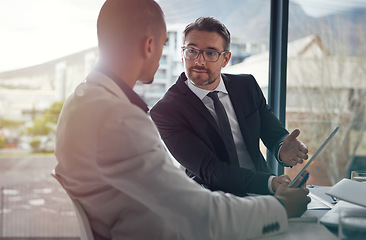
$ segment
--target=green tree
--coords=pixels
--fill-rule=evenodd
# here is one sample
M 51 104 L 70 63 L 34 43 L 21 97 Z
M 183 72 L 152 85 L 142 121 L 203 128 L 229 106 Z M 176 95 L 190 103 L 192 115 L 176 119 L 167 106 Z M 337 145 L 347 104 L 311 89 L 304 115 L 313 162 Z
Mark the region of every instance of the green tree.
M 16 127 L 18 127 L 24 124 L 24 122 L 18 121 L 9 120 L 5 119 L 1 119 L 0 122 L 0 128 Z
M 40 116 L 33 121 L 33 126 L 28 128 L 27 129 L 27 134 L 33 136 L 45 136 L 52 132 L 52 128 L 49 126 L 48 122 L 44 116 Z
M 0 136 L 0 149 L 4 148 L 6 145 L 6 141 L 4 137 L 2 136 Z
M 56 102 L 51 105 L 44 113 L 44 114 L 36 118 L 33 122 L 33 126 L 28 128 L 27 129 L 27 134 L 33 136 L 46 136 L 50 134 L 54 130 L 53 126 L 56 124 L 63 105 L 65 101 L 59 101 L 61 102 Z
M 30 147 L 31 146 L 33 150 L 37 150 L 40 146 L 41 142 L 41 140 L 37 138 L 33 139 L 30 143 Z
M 41 145 L 41 141 L 38 136 L 47 136 L 53 133 L 54 133 L 56 124 L 57 124 L 58 118 L 64 103 L 64 101 L 60 101 L 54 103 L 40 116 L 34 119 L 33 124 L 32 126 L 27 128 L 26 130 L 26 134 L 34 137 L 34 138 L 30 144 L 34 151 L 38 151 Z
M 50 108 L 45 111 L 44 116 L 45 120 L 48 122 L 56 124 L 62 108 L 64 103 L 64 99 L 63 101 L 56 102 L 51 105 Z

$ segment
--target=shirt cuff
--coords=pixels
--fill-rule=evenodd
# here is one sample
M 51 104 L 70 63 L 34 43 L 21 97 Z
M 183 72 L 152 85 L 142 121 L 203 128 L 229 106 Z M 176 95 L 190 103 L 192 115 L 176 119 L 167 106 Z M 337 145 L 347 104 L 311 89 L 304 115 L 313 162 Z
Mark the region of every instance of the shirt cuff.
M 279 145 L 279 147 L 277 155 L 277 160 L 282 166 L 287 167 L 291 167 L 291 168 L 293 167 L 286 164 L 282 161 L 280 157 L 280 153 L 282 146 L 283 142 L 282 141 Z
M 271 194 L 275 194 L 274 193 L 272 186 L 272 182 L 273 178 L 275 178 L 274 174 L 273 176 L 272 174 L 268 179 L 268 189 Z

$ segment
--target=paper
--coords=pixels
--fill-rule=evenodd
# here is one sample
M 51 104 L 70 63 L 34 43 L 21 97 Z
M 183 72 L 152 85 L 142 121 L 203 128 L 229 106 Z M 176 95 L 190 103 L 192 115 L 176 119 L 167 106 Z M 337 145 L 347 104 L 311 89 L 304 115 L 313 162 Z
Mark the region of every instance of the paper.
M 344 178 L 332 187 L 326 192 L 326 194 L 351 203 L 366 207 L 366 182 L 359 182 Z
M 332 204 L 326 201 L 318 196 L 317 196 L 311 192 L 309 194 L 310 199 L 311 197 L 311 202 L 308 204 L 307 209 L 310 210 L 316 210 L 314 209 L 323 210 L 328 210 L 332 208 L 333 206 Z
M 340 200 L 333 208 L 321 217 L 319 221 L 323 224 L 327 226 L 334 227 L 338 227 L 339 219 L 339 214 L 342 209 L 363 209 L 363 207 L 358 205 L 357 205 L 347 202 Z

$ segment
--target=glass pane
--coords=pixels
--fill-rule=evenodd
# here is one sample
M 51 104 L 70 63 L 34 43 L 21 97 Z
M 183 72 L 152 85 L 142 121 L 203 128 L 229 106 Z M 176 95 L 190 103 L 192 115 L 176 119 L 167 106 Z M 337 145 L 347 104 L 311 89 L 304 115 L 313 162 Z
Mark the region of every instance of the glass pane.
M 48 1 L 38 0 L 32 1 L 21 0 L 0 2 L 0 26 L 1 32 L 0 57 L 0 238 L 26 238 L 41 239 L 64 238 L 77 239 L 79 234 L 76 218 L 70 201 L 66 193 L 57 181 L 51 177 L 50 173 L 56 164 L 54 153 L 54 132 L 58 116 L 64 100 L 73 90 L 77 84 L 83 81 L 86 75 L 94 65 L 98 56 L 95 26 L 98 12 L 104 0 L 88 1 Z
M 252 74 L 257 80 L 267 97 L 268 81 L 268 60 L 270 8 L 270 0 L 252 1 L 254 0 L 238 1 L 233 0 L 229 1 L 216 0 L 209 3 L 209 6 L 205 0 L 192 1 L 170 0 L 160 0 L 159 3 L 165 14 L 167 24 L 169 41 L 164 48 L 161 62 L 160 69 L 165 71 L 163 75 L 161 70 L 155 76 L 154 84 L 140 86 L 143 97 L 147 102 L 150 107 L 168 90 L 171 85 L 175 83 L 180 74 L 184 71 L 181 59 L 182 33 L 186 25 L 192 22 L 197 18 L 203 16 L 212 16 L 219 19 L 227 27 L 231 34 L 231 49 L 232 56 L 230 62 L 222 71 L 223 73 L 242 74 Z M 157 97 L 155 85 L 160 85 L 161 89 L 161 95 Z
M 296 0 L 290 1 L 289 14 L 289 38 L 288 47 L 286 124 L 289 132 L 298 127 L 301 131 L 300 139 L 309 147 L 309 158 L 316 151 L 336 126 L 340 126 L 339 132 L 309 167 L 310 177 L 307 184 L 322 185 L 332 185 L 344 177 L 348 177 L 351 169 L 366 169 L 366 138 L 365 134 L 366 122 L 366 70 L 365 66 L 366 56 L 366 1 L 318 0 Z M 302 166 L 298 166 L 285 170 L 292 178 Z
M 60 1 L 36 0 L 7 1 L 0 5 L 1 52 L 0 65 L 0 222 L 0 237 L 42 237 L 46 238 L 57 237 L 77 237 L 78 231 L 75 216 L 67 195 L 58 183 L 49 174 L 56 164 L 54 153 L 54 134 L 58 116 L 65 98 L 70 95 L 78 84 L 83 81 L 98 59 L 98 52 L 95 26 L 98 12 L 105 0 L 83 1 L 66 0 Z M 201 16 L 214 16 L 224 23 L 231 33 L 232 39 L 231 47 L 232 59 L 223 72 L 238 74 L 245 73 L 254 75 L 267 97 L 268 81 L 268 56 L 270 17 L 270 0 L 218 0 L 212 1 L 200 0 L 160 0 L 159 3 L 165 12 L 169 41 L 164 48 L 159 70 L 154 83 L 148 86 L 137 83 L 135 89 L 151 107 L 177 79 L 184 69 L 181 61 L 182 31 L 186 25 Z

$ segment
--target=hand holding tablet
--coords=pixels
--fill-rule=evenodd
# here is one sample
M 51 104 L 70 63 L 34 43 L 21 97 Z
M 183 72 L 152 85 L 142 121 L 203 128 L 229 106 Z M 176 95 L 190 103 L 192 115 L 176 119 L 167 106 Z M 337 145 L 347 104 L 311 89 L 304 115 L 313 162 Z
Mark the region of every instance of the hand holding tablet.
M 317 156 L 327 144 L 333 137 L 337 132 L 339 128 L 339 126 L 338 125 L 324 142 L 321 146 L 311 158 L 305 165 L 292 181 L 291 180 L 290 184 L 287 186 L 292 187 L 293 185 L 303 173 L 310 164 Z M 310 174 L 306 174 L 303 179 L 303 181 L 305 177 L 306 178 L 305 182 L 302 184 L 305 184 L 307 179 L 309 175 Z
M 309 177 L 309 173 L 307 172 L 298 185 L 297 188 L 299 188 L 303 187 L 306 183 Z

